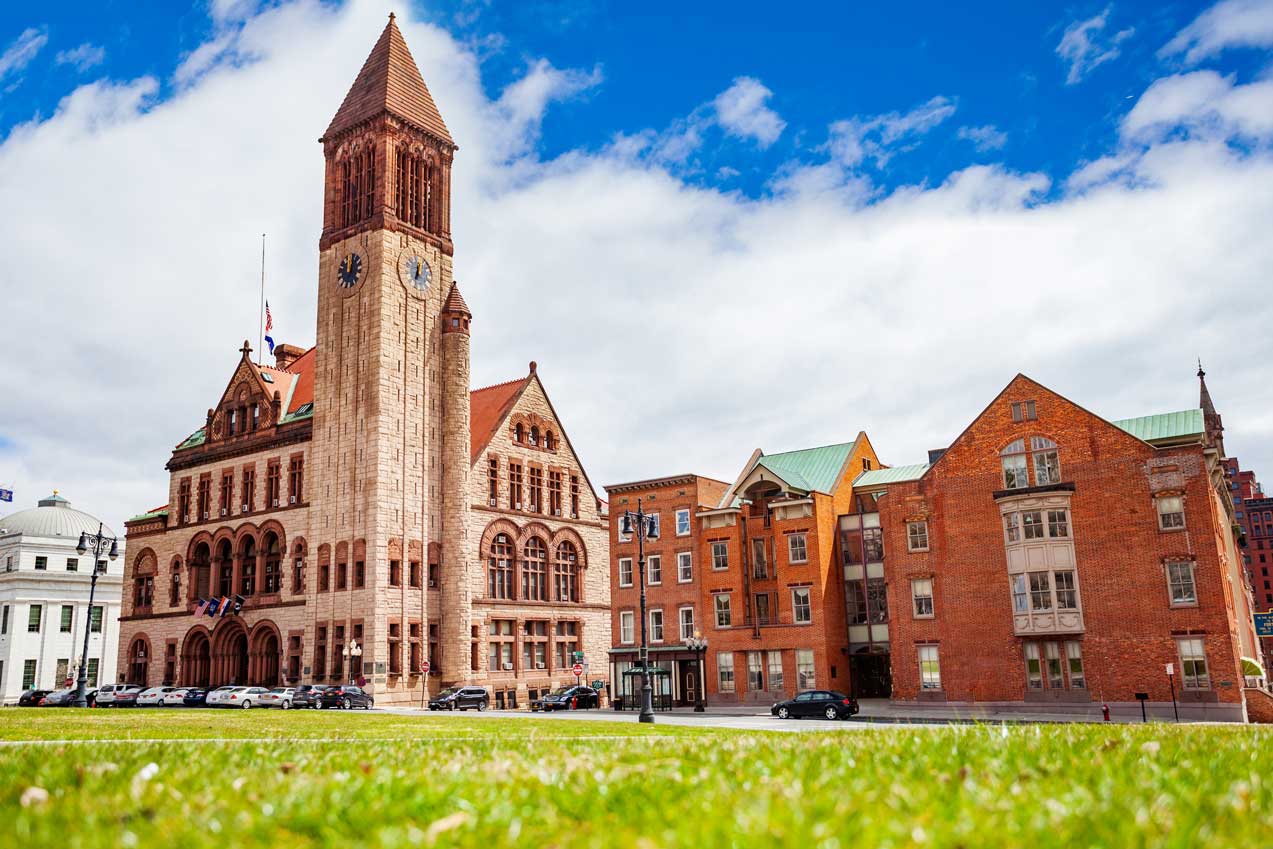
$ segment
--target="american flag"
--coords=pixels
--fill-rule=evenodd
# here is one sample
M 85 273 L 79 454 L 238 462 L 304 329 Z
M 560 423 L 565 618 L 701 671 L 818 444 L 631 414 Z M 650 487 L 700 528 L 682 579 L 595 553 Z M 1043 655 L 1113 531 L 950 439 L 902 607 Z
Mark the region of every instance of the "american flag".
M 274 352 L 275 343 L 270 334 L 273 328 L 272 316 L 269 305 L 267 300 L 265 307 L 265 315 L 264 338 L 269 347 L 271 356 Z

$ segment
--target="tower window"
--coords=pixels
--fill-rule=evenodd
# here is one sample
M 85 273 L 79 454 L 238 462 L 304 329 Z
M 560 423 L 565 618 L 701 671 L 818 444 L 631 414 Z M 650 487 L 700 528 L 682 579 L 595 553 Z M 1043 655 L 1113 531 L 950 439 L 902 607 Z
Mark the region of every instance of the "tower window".
M 374 151 L 369 149 L 351 156 L 342 163 L 342 226 L 350 226 L 370 217 L 373 213 L 375 174 Z
M 412 226 L 427 230 L 432 229 L 430 212 L 432 197 L 433 167 L 418 156 L 414 156 L 407 151 L 399 150 L 396 154 L 395 212 L 399 220 Z

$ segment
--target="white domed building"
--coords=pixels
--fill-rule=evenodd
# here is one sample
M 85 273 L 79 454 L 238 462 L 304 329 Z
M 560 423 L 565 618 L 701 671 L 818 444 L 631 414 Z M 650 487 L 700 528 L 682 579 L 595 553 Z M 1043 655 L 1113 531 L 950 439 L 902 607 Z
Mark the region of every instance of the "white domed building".
M 116 681 L 120 609 L 124 564 L 122 536 L 119 541 L 119 558 L 113 561 L 103 554 L 104 573 L 99 577 L 90 614 L 89 601 L 93 555 L 81 555 L 75 550 L 82 532 L 117 536 L 96 517 L 76 509 L 56 492 L 31 508 L 0 518 L 0 645 L 0 704 L 14 704 L 24 689 L 58 689 L 76 675 L 83 648 L 85 625 L 90 622 L 88 674 L 90 687 Z

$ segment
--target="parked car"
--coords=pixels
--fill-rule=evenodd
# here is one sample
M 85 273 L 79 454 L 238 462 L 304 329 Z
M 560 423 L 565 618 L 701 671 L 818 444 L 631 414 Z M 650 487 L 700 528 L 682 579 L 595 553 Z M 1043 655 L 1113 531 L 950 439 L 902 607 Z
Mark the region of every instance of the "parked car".
M 459 688 L 448 688 L 441 691 L 429 701 L 429 710 L 466 710 L 474 707 L 480 711 L 485 711 L 489 705 L 489 695 L 486 689 L 481 687 L 463 687 Z
M 123 685 L 106 684 L 101 686 L 97 691 L 96 702 L 98 707 L 107 707 L 112 706 L 114 699 L 114 692 Z
M 295 693 L 295 688 L 289 688 L 279 687 L 268 691 L 260 696 L 260 706 L 264 707 L 279 708 L 285 710 L 291 709 L 293 705 L 293 697 Z
M 75 692 L 74 688 L 68 689 L 64 688 L 50 691 L 37 702 L 38 706 L 45 707 L 53 707 L 62 706 L 72 700 L 73 700 Z
M 116 686 L 112 703 L 113 707 L 136 707 L 137 700 L 142 691 L 142 687 L 130 685 Z
M 206 707 L 209 694 L 209 690 L 202 688 L 189 688 L 184 691 L 182 703 L 185 707 Z
M 292 706 L 296 708 L 316 708 L 320 707 L 318 696 L 322 689 L 325 689 L 324 685 L 304 684 L 294 688 L 292 699 Z
M 249 709 L 259 704 L 260 696 L 268 692 L 264 687 L 237 687 L 232 690 L 221 704 L 222 707 Z
M 219 707 L 223 706 L 231 692 L 239 688 L 232 685 L 225 685 L 209 691 L 206 698 L 206 706 L 211 707 Z
M 368 710 L 374 706 L 374 698 L 357 686 L 343 685 L 326 687 L 319 696 L 321 707 L 328 708 L 335 707 L 345 709 L 351 709 L 355 707 L 361 707 Z
M 590 687 L 582 685 L 560 687 L 530 702 L 531 711 L 540 710 L 544 711 L 600 708 L 600 697 L 598 692 Z
M 182 707 L 185 703 L 184 699 L 188 691 L 188 688 L 174 688 L 169 692 L 164 694 L 160 699 L 160 705 L 164 707 Z
M 806 691 L 789 700 L 778 702 L 772 706 L 771 713 L 780 718 L 821 717 L 831 720 L 845 719 L 859 713 L 859 706 L 857 700 L 837 691 Z
M 38 706 L 40 701 L 46 697 L 51 691 L 44 689 L 34 689 L 23 691 L 20 695 L 18 702 L 18 707 L 33 707 Z
M 153 707 L 162 706 L 162 698 L 167 694 L 177 689 L 177 688 L 169 686 L 147 688 L 139 693 L 136 700 L 137 707 Z

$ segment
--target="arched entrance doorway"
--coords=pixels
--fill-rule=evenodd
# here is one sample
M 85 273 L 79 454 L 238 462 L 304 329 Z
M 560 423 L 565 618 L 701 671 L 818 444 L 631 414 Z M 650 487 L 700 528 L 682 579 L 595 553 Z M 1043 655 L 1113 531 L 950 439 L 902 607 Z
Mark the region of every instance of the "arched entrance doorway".
M 236 619 L 227 621 L 212 635 L 211 683 L 218 686 L 230 684 L 245 685 L 249 684 L 248 673 L 248 640 L 246 630 L 241 622 Z
M 280 685 L 281 642 L 277 630 L 267 623 L 257 625 L 252 637 L 252 647 L 250 655 L 250 680 L 253 685 L 271 688 Z
M 129 647 L 126 680 L 128 684 L 144 687 L 148 686 L 148 667 L 150 656 L 149 645 L 145 637 L 138 636 Z
M 201 629 L 190 632 L 186 638 L 181 659 L 182 667 L 181 679 L 183 686 L 190 686 L 206 688 L 211 684 L 211 643 L 207 632 Z

